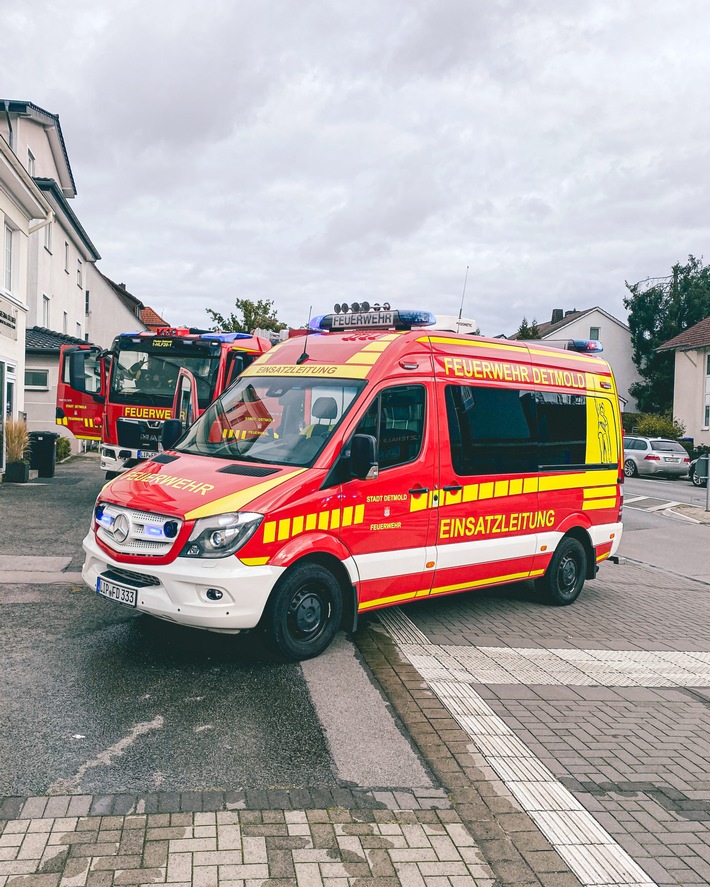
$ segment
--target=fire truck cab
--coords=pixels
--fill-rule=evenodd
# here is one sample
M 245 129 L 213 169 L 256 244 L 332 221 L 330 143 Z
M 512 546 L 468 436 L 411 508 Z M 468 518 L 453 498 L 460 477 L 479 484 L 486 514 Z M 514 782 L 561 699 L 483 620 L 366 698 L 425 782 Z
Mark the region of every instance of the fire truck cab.
M 283 342 L 251 364 L 178 440 L 169 440 L 177 423 L 165 423 L 166 451 L 112 481 L 100 493 L 85 546 L 84 579 L 98 594 L 159 618 L 209 630 L 235 633 L 260 626 L 285 658 L 304 659 L 323 652 L 341 626 L 353 630 L 359 613 L 416 600 L 531 580 L 547 602 L 570 605 L 603 561 L 616 553 L 622 533 L 622 444 L 619 407 L 613 374 L 592 343 L 577 343 L 587 353 L 530 342 L 491 339 L 426 329 L 432 314 L 389 310 L 349 311 L 342 310 L 314 321 L 319 330 Z
M 186 328 L 164 328 L 157 331 L 119 334 L 107 352 L 93 345 L 66 345 L 61 347 L 57 407 L 57 423 L 69 429 L 77 438 L 100 441 L 101 466 L 109 478 L 161 451 L 160 440 L 164 420 L 178 416 L 192 420 L 258 356 L 271 348 L 268 340 L 247 334 L 209 332 Z M 179 381 L 186 377 L 191 391 L 190 398 L 176 395 Z M 190 404 L 189 415 L 185 404 Z

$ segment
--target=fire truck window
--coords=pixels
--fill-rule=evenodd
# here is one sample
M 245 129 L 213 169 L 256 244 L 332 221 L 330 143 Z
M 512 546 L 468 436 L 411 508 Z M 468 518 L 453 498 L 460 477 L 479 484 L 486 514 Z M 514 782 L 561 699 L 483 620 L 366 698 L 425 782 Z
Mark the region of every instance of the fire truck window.
M 535 397 L 537 416 L 538 458 L 540 468 L 584 465 L 586 460 L 587 418 L 586 396 L 582 395 L 575 395 L 547 392 L 536 392 Z
M 375 399 L 356 429 L 356 433 L 373 435 L 378 442 L 378 462 L 380 470 L 410 462 L 417 458 L 421 450 L 423 437 L 425 406 L 425 389 L 418 385 L 392 387 L 381 392 Z
M 511 389 L 497 389 L 481 387 L 449 385 L 446 389 L 446 407 L 453 468 L 458 475 L 480 475 L 537 472 L 537 443 L 535 437 L 535 407 L 532 393 Z

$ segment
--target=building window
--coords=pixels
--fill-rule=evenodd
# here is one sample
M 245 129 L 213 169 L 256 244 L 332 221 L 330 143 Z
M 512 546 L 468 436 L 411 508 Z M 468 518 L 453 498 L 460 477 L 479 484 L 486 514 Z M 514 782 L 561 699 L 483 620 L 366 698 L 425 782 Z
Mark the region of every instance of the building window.
M 65 240 L 65 254 L 64 269 L 66 273 L 69 273 L 69 244 Z
M 4 230 L 4 270 L 3 283 L 6 291 L 12 292 L 12 275 L 13 253 L 13 230 L 5 223 Z
M 48 390 L 48 370 L 30 369 L 25 369 L 25 389 L 31 389 Z
M 83 287 L 83 280 L 82 273 L 83 269 L 82 265 L 82 261 L 78 258 L 77 271 L 77 286 L 81 288 Z
M 85 314 L 88 315 L 90 314 L 90 291 L 86 289 L 85 294 Z
M 68 330 L 68 315 L 66 311 L 64 311 L 63 314 L 63 330 L 62 330 L 64 334 L 67 334 Z
M 44 232 L 44 246 L 47 251 L 51 253 L 52 249 L 52 229 L 54 223 L 50 222 L 45 225 Z
M 42 324 L 44 328 L 49 328 L 50 322 L 50 299 L 47 295 L 43 295 L 42 314 Z
M 600 327 L 592 326 L 590 329 L 589 339 L 594 340 L 598 340 L 601 338 L 600 333 Z

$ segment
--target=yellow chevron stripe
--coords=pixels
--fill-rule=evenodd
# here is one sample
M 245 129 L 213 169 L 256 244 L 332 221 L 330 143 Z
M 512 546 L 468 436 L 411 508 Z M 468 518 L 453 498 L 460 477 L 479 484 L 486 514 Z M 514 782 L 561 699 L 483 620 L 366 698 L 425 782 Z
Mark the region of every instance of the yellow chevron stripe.
M 223 513 L 238 511 L 261 495 L 303 473 L 308 469 L 302 468 L 252 486 L 244 490 L 216 499 L 185 514 L 185 520 L 191 520 Z
M 591 500 L 583 502 L 583 510 L 597 510 L 616 507 L 618 503 L 616 497 L 615 498 Z

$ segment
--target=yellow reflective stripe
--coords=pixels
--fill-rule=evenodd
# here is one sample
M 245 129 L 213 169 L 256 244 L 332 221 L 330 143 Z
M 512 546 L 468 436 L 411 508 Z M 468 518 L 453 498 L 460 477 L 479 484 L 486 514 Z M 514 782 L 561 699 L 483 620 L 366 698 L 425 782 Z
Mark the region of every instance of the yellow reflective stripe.
M 269 544 L 277 541 L 281 542 L 299 535 L 306 531 L 331 531 L 355 524 L 364 523 L 364 506 L 349 506 L 343 509 L 336 509 L 281 519 L 277 521 L 268 521 L 264 524 L 263 539 L 263 544 Z
M 526 571 L 478 580 L 472 580 L 462 583 L 434 588 L 430 591 L 431 595 L 462 590 L 469 588 L 484 586 L 496 583 L 500 583 L 522 579 L 538 577 L 544 574 L 544 570 L 538 570 Z
M 583 489 L 584 499 L 601 498 L 611 496 L 616 496 L 617 491 L 617 487 L 613 486 L 603 486 L 605 487 Z
M 244 565 L 249 566 L 262 566 L 267 564 L 270 558 L 266 557 L 262 557 L 248 558 L 240 557 L 239 559 Z
M 341 378 L 362 379 L 367 378 L 372 366 L 352 365 L 339 365 L 305 364 L 299 365 L 291 364 L 281 365 L 256 362 L 242 372 L 241 376 L 259 376 L 263 377 L 272 376 L 304 376 L 328 378 Z
M 370 601 L 368 601 L 358 605 L 358 610 L 360 611 L 383 605 L 387 603 L 393 603 L 411 599 L 421 594 L 419 592 L 414 591 L 380 598 Z
M 365 348 L 362 351 L 345 361 L 348 366 L 355 364 L 364 365 L 374 365 L 381 355 L 380 353 L 365 353 Z
M 239 511 L 256 498 L 265 493 L 301 474 L 308 469 L 302 468 L 254 485 L 244 490 L 216 499 L 211 502 L 185 513 L 185 520 L 191 520 L 222 513 Z
M 617 504 L 617 499 L 615 498 L 591 500 L 585 501 L 582 506 L 583 510 L 595 510 L 607 508 L 614 508 Z
M 507 353 L 517 353 L 527 355 L 529 352 L 527 347 L 518 345 L 508 344 L 500 344 L 476 340 L 469 341 L 441 336 L 430 335 L 419 338 L 416 342 L 448 345 L 465 348 L 478 348 L 489 350 L 503 351 Z
M 610 557 L 610 552 L 606 552 L 606 553 L 601 554 L 596 557 L 596 562 L 599 562 Z

